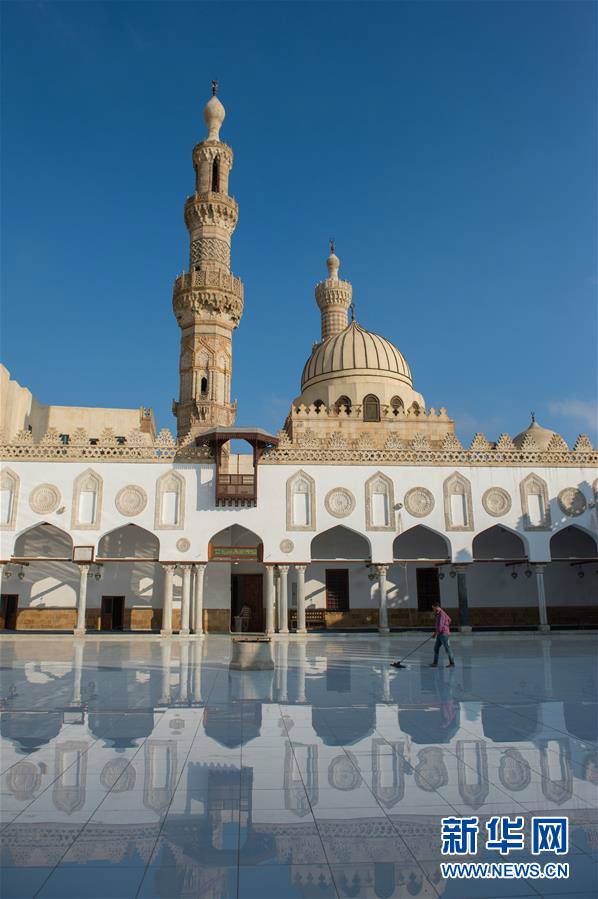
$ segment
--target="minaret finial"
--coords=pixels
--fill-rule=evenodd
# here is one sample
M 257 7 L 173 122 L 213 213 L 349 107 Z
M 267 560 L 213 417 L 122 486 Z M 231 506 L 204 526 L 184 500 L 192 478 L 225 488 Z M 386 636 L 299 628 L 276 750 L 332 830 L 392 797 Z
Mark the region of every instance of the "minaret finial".
M 329 279 L 334 280 L 338 280 L 338 272 L 340 264 L 340 261 L 335 253 L 335 243 L 333 238 L 330 238 L 330 254 L 326 262 Z
M 349 307 L 350 311 L 350 317 L 351 323 L 355 321 L 355 305 L 352 301 Z
M 535 423 L 536 419 L 535 418 L 535 412 L 533 411 L 531 411 L 531 422 L 532 424 Z
M 225 117 L 225 109 L 217 96 L 218 86 L 218 81 L 212 80 L 212 96 L 204 108 L 204 120 L 208 128 L 207 140 L 211 140 L 220 141 L 219 132 Z
M 216 80 L 212 80 L 212 94 L 213 96 L 217 96 L 218 90 L 218 81 Z
M 333 254 L 335 253 L 335 245 L 334 238 L 330 238 L 329 242 L 330 244 L 330 253 Z

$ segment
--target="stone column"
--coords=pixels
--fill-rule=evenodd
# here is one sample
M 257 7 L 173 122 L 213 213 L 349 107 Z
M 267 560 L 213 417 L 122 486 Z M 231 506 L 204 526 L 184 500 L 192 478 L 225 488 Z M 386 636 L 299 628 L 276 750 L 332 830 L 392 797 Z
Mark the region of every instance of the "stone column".
M 173 579 L 175 566 L 171 564 L 163 564 L 164 574 L 163 610 L 161 636 L 172 636 L 172 613 L 173 591 Z
M 86 564 L 79 564 L 79 578 L 80 576 L 78 603 L 77 608 L 77 620 L 74 635 L 78 637 L 84 636 L 86 632 L 86 607 L 87 585 L 87 579 L 90 565 Z
M 204 590 L 204 580 L 206 564 L 195 564 L 194 615 L 194 633 L 198 636 L 203 636 L 203 612 Z
M 306 634 L 305 590 L 305 577 L 306 565 L 295 565 L 297 592 L 297 634 Z
M 387 584 L 386 577 L 388 565 L 379 564 L 375 566 L 378 575 L 379 593 L 379 625 L 378 629 L 381 634 L 389 634 L 387 602 Z
M 537 589 L 539 613 L 539 630 L 545 632 L 549 631 L 550 627 L 548 623 L 544 578 L 544 574 L 545 564 L 534 564 L 533 567 L 535 571 Z
M 280 579 L 279 582 L 279 632 L 285 634 L 289 634 L 288 623 L 288 577 L 289 565 L 278 565 Z
M 190 631 L 189 627 L 190 621 L 191 576 L 191 565 L 182 565 L 182 570 L 183 574 L 182 583 L 181 622 L 179 632 L 181 636 L 189 636 Z
M 460 620 L 460 631 L 463 633 L 470 633 L 472 629 L 470 625 L 468 601 L 467 580 L 467 565 L 461 564 L 453 566 L 457 573 L 457 579 L 458 601 Z
M 275 609 L 274 592 L 274 566 L 270 565 L 265 565 L 265 632 L 268 636 L 275 632 L 275 618 L 274 613 Z
M 196 571 L 195 565 L 191 565 L 190 597 L 190 633 L 195 633 L 195 593 Z

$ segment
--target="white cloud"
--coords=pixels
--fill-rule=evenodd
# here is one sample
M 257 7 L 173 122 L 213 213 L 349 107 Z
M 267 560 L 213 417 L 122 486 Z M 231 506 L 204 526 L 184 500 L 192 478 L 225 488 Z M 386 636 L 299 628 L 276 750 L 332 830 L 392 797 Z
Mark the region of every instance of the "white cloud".
M 551 414 L 558 415 L 571 418 L 579 422 L 592 429 L 598 428 L 598 409 L 595 402 L 576 399 L 568 399 L 570 400 L 554 401 L 548 403 L 548 409 Z

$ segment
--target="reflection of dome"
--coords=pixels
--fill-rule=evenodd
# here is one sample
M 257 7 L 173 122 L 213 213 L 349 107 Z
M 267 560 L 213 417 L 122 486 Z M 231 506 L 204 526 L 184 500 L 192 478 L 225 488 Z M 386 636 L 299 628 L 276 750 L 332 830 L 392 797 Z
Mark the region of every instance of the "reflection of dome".
M 384 338 L 363 328 L 354 320 L 343 331 L 328 338 L 315 347 L 304 368 L 301 380 L 302 391 L 313 384 L 336 377 L 357 376 L 361 375 L 398 381 L 411 387 L 412 383 L 411 371 L 404 357 L 394 345 Z
M 100 775 L 100 782 L 105 789 L 116 793 L 125 792 L 134 788 L 136 780 L 136 772 L 134 766 L 124 757 L 117 757 L 106 763 Z
M 523 431 L 513 438 L 513 442 L 518 449 L 522 446 L 524 439 L 528 435 L 532 438 L 537 448 L 541 451 L 546 450 L 551 440 L 556 435 L 555 431 L 545 428 L 538 424 L 533 415 L 530 425 Z

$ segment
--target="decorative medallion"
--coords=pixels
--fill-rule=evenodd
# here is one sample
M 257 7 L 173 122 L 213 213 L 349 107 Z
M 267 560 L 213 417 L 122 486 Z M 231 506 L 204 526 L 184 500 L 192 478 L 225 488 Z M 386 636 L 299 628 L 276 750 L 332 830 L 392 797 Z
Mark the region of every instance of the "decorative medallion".
M 60 491 L 54 486 L 50 484 L 41 484 L 34 488 L 29 497 L 29 503 L 33 512 L 44 515 L 54 512 L 59 506 L 61 499 Z
M 569 487 L 560 491 L 557 498 L 560 508 L 564 514 L 570 517 L 576 517 L 584 513 L 587 508 L 587 502 L 585 497 L 581 491 L 574 487 Z
M 345 488 L 339 487 L 329 491 L 325 498 L 325 506 L 328 512 L 335 517 L 340 518 L 346 517 L 352 513 L 355 507 L 355 498 L 351 492 Z
M 144 489 L 135 485 L 129 485 L 122 488 L 117 494 L 115 500 L 115 504 L 119 513 L 128 517 L 132 517 L 141 513 L 145 508 L 147 504 L 147 495 Z
M 283 539 L 279 545 L 280 550 L 284 553 L 291 553 L 294 548 L 294 544 L 292 540 L 288 539 Z
M 482 497 L 482 504 L 486 512 L 493 517 L 500 517 L 505 515 L 511 510 L 511 498 L 508 492 L 502 488 L 498 487 L 494 487 L 486 490 Z
M 405 495 L 404 500 L 404 506 L 408 513 L 415 517 L 424 517 L 428 515 L 433 511 L 435 503 L 432 493 L 424 487 L 419 486 L 410 489 Z
M 191 544 L 189 540 L 183 537 L 176 541 L 176 547 L 179 552 L 187 552 L 190 548 Z

